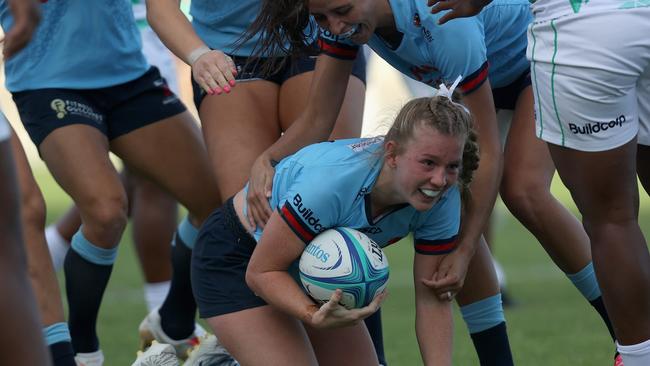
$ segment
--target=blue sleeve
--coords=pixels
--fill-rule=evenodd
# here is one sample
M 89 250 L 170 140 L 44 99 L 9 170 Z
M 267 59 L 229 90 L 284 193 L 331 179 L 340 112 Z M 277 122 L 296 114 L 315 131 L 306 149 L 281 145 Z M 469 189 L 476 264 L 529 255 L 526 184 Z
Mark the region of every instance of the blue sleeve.
M 446 193 L 442 200 L 435 205 L 431 210 L 422 215 L 421 219 L 414 231 L 414 246 L 417 253 L 428 255 L 436 255 L 445 254 L 451 252 L 455 249 L 457 242 L 457 238 L 460 226 L 460 214 L 461 206 L 460 195 L 457 187 L 453 187 Z
M 345 60 L 354 60 L 359 50 L 359 46 L 346 39 L 341 38 L 333 34 L 327 30 L 321 28 L 319 32 L 318 44 L 321 52 L 329 56 Z
M 423 26 L 432 31 L 429 49 L 430 54 L 441 74 L 444 82 L 452 84 L 459 75 L 463 78 L 459 86 L 463 93 L 468 94 L 480 87 L 487 78 L 488 72 L 487 52 L 483 25 L 479 19 L 475 17 L 456 19 L 443 25 L 438 25 L 437 20 L 443 14 L 428 14 L 423 22 Z
M 337 174 L 328 167 L 322 167 L 317 169 L 303 169 L 301 174 L 296 177 L 278 201 L 278 212 L 283 219 L 296 235 L 307 245 L 317 234 L 336 225 L 339 220 L 339 214 L 341 210 L 339 191 L 336 178 Z

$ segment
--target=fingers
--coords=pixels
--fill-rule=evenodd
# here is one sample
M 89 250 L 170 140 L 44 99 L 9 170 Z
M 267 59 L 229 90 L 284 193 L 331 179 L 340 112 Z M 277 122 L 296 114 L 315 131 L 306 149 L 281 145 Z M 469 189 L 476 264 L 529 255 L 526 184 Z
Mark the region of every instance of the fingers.
M 328 301 L 320 308 L 327 312 L 331 312 L 331 311 L 335 309 L 333 308 L 340 307 L 340 302 L 342 298 L 342 290 L 340 289 L 336 289 L 332 294 L 330 297 L 329 301 Z
M 218 50 L 212 50 L 200 56 L 192 65 L 192 71 L 195 81 L 210 95 L 225 93 L 229 93 L 236 84 L 235 76 L 237 75 L 237 70 L 234 62 L 231 57 Z
M 447 22 L 460 16 L 454 11 L 450 11 L 444 15 L 438 20 L 438 24 L 441 25 L 445 24 Z
M 440 295 L 439 298 L 442 301 L 452 301 L 454 298 L 456 293 L 451 291 L 447 291 Z
M 270 217 L 272 211 L 269 204 L 267 199 L 262 195 L 253 191 L 252 187 L 249 187 L 249 190 L 247 198 L 248 204 L 248 210 L 247 214 L 249 223 L 252 227 L 256 227 L 264 228 L 266 223 Z
M 454 9 L 456 4 L 455 1 L 451 0 L 444 1 L 442 0 L 430 0 L 431 12 L 433 14 L 439 13 L 441 11 L 446 10 L 450 10 Z

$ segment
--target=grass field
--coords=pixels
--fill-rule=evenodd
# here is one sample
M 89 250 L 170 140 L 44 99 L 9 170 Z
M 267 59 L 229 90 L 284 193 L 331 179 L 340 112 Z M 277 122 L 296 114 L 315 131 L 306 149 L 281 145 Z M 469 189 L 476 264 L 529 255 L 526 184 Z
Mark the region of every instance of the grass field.
M 520 365 L 610 365 L 614 348 L 604 326 L 597 315 L 563 275 L 551 262 L 533 237 L 509 215 L 502 205 L 497 205 L 496 236 L 496 255 L 503 265 L 508 276 L 509 290 L 518 304 L 506 310 L 510 340 L 516 363 Z M 107 358 L 107 366 L 130 365 L 138 346 L 137 326 L 146 312 L 141 288 L 142 279 L 130 238 L 130 230 L 124 236 L 117 261 L 103 303 L 98 326 L 101 344 Z M 410 243 L 402 242 L 387 249 L 391 267 L 390 294 L 384 305 L 383 316 L 386 351 L 390 364 L 396 366 L 421 364 L 414 329 L 414 300 L 412 284 L 411 263 L 413 253 Z M 48 173 L 38 167 L 36 174 L 48 204 L 48 221 L 57 218 L 69 204 L 69 199 L 52 180 Z M 474 365 L 479 364 L 463 322 L 456 311 L 455 326 L 454 365 Z M 643 191 L 640 218 L 646 236 L 650 238 L 650 200 Z M 553 191 L 565 201 L 569 201 L 567 192 L 557 181 Z

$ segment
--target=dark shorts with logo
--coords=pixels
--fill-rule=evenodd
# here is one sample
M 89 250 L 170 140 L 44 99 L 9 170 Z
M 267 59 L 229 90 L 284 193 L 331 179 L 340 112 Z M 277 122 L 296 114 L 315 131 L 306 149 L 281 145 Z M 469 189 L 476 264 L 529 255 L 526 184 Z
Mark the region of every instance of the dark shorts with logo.
M 532 84 L 530 70 L 527 70 L 519 76 L 515 81 L 508 85 L 500 88 L 496 88 L 492 90 L 493 97 L 496 109 L 514 110 L 516 105 L 517 100 L 524 89 Z
M 267 59 L 261 59 L 259 63 L 252 63 L 247 65 L 248 57 L 236 56 L 230 55 L 239 71 L 236 80 L 241 81 L 264 80 L 272 82 L 278 85 L 282 85 L 287 80 L 297 75 L 314 70 L 317 56 L 308 56 L 300 57 L 294 60 L 289 59 L 280 70 L 270 75 L 265 75 L 261 67 Z M 351 74 L 366 84 L 366 59 L 363 52 L 359 52 L 357 57 L 354 62 Z M 207 94 L 192 77 L 192 83 L 195 107 L 199 109 L 201 103 Z
M 192 255 L 191 276 L 192 290 L 202 319 L 266 305 L 265 301 L 253 293 L 246 284 L 245 275 L 250 258 L 256 245 L 256 241 L 246 230 L 242 225 L 234 209 L 232 197 L 225 204 L 210 215 L 201 228 Z
M 13 93 L 13 98 L 17 106 L 22 121 L 30 137 L 37 147 L 55 129 L 74 124 L 84 124 L 97 128 L 111 140 L 137 129 L 175 115 L 185 111 L 185 106 L 169 88 L 156 67 L 152 67 L 140 77 L 126 83 L 104 88 L 83 90 L 54 88 L 38 89 Z

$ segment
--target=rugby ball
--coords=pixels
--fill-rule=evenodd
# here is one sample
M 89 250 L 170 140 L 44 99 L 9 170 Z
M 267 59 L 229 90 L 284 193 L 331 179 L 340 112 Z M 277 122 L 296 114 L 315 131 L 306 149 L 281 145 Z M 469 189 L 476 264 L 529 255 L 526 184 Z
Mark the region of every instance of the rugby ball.
M 362 307 L 367 305 L 380 293 L 385 289 L 389 275 L 389 268 L 387 259 L 382 249 L 371 238 L 356 230 L 342 227 L 324 231 L 315 237 L 307 246 L 301 256 L 299 263 L 299 275 L 304 289 L 314 300 L 320 303 L 327 302 L 336 289 L 342 289 L 341 305 L 349 309 Z

